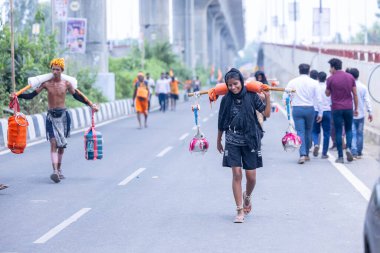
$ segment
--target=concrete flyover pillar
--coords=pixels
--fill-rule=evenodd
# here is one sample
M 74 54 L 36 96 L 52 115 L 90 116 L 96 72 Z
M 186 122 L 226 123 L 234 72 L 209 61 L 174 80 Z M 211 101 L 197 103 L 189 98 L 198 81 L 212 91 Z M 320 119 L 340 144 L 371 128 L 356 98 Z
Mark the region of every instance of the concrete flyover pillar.
M 194 0 L 188 0 L 178 1 L 172 1 L 173 7 L 173 45 L 177 52 L 179 52 L 187 66 L 194 70 L 195 66 L 195 58 L 194 46 L 195 48 L 194 39 Z
M 85 55 L 78 54 L 72 55 L 68 55 L 68 58 L 75 58 L 75 60 L 79 60 L 83 66 L 87 66 L 98 71 L 97 79 L 94 86 L 100 89 L 105 96 L 112 102 L 115 98 L 115 78 L 113 73 L 108 73 L 108 48 L 107 43 L 106 0 L 79 0 L 79 9 L 74 11 L 69 8 L 68 16 L 76 18 L 87 18 L 86 51 Z
M 199 8 L 201 9 L 196 9 L 194 12 L 194 23 L 195 21 L 194 29 L 195 39 L 194 37 L 195 47 L 195 58 L 196 62 L 195 65 L 198 66 L 208 67 L 207 54 L 207 27 L 208 29 L 207 22 L 207 9 L 203 8 Z
M 169 0 L 140 0 L 139 2 L 140 30 L 143 35 L 144 40 L 153 43 L 156 41 L 166 42 L 169 41 Z M 176 0 L 172 3 L 177 2 Z

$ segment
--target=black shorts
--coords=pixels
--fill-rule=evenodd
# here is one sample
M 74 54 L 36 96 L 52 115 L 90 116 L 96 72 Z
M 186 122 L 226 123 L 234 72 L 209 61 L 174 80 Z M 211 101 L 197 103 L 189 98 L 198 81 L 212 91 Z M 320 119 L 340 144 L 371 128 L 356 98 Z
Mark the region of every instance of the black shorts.
M 243 169 L 248 170 L 253 170 L 257 168 L 263 167 L 262 157 L 261 154 L 261 150 L 256 151 L 252 151 L 248 146 L 238 146 L 227 143 L 225 145 L 223 157 L 223 166 L 226 167 L 243 167 Z
M 177 94 L 170 94 L 171 98 L 175 100 L 178 100 L 179 99 L 179 95 Z

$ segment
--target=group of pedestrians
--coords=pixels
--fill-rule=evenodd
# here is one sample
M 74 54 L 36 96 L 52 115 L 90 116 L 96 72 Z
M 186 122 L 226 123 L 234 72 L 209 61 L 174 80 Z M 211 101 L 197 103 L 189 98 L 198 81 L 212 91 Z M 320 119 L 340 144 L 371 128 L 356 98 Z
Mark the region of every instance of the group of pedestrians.
M 176 109 L 177 100 L 179 99 L 179 85 L 183 84 L 173 75 L 171 77 L 168 72 L 164 73 L 165 72 L 162 72 L 160 77 L 156 82 L 155 88 L 155 92 L 156 96 L 158 96 L 160 108 L 160 111 L 164 112 L 169 109 L 173 111 L 177 110 Z M 170 104 L 170 109 L 169 107 Z
M 342 60 L 335 58 L 329 60 L 331 74 L 328 78 L 325 72 L 319 72 L 315 70 L 310 71 L 310 66 L 307 64 L 299 64 L 299 76 L 295 78 L 288 83 L 287 88 L 294 89 L 297 91 L 292 96 L 292 114 L 296 130 L 301 139 L 302 143 L 299 152 L 300 157 L 297 163 L 302 164 L 310 160 L 309 154 L 312 147 L 314 157 L 319 156 L 321 127 L 323 131 L 323 144 L 321 157 L 324 159 L 328 158 L 328 152 L 330 137 L 338 151 L 337 163 L 344 163 L 344 148 L 345 150 L 346 160 L 350 162 L 356 158 L 361 159 L 363 150 L 363 141 L 364 121 L 366 110 L 368 113 L 368 120 L 371 122 L 373 118 L 371 107 L 366 86 L 358 80 L 359 72 L 358 68 L 349 68 L 345 71 L 342 71 Z M 345 145 L 343 145 L 343 128 L 345 131 Z

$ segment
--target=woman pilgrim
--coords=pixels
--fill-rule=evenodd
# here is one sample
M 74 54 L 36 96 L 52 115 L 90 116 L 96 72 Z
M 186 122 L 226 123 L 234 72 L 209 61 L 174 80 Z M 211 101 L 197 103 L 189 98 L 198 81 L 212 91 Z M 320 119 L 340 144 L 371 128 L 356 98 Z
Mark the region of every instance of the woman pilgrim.
M 240 223 L 244 222 L 244 215 L 251 211 L 251 195 L 256 183 L 256 168 L 263 167 L 261 152 L 261 146 L 262 130 L 257 120 L 256 110 L 263 113 L 266 117 L 270 116 L 271 109 L 269 92 L 264 92 L 265 96 L 265 105 L 256 93 L 247 92 L 244 83 L 243 77 L 239 70 L 232 68 L 225 76 L 225 81 L 229 91 L 222 99 L 219 111 L 218 126 L 217 148 L 220 153 L 223 153 L 223 166 L 232 168 L 233 179 L 232 180 L 232 187 L 237 209 L 237 214 L 234 221 L 236 223 Z M 244 194 L 242 192 L 242 168 L 244 169 L 247 181 Z M 222 137 L 224 131 L 225 133 L 225 146 L 222 145 Z

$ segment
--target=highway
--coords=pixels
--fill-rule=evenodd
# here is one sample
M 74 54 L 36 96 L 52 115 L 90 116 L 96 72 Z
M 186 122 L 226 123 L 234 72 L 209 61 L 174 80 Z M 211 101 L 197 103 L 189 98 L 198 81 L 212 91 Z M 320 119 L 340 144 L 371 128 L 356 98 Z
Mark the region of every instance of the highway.
M 49 178 L 51 168 L 48 142 L 28 147 L 23 155 L 5 154 L 0 156 L 0 182 L 9 184 L 10 188 L 0 192 L 0 253 L 42 253 L 107 252 L 111 253 L 138 252 L 160 253 L 165 252 L 279 252 L 338 253 L 363 252 L 363 221 L 370 191 L 380 172 L 379 162 L 365 154 L 364 159 L 336 166 L 332 161 L 311 157 L 311 161 L 303 165 L 297 165 L 298 152 L 284 152 L 280 141 L 287 127 L 287 120 L 281 112 L 275 113 L 265 122 L 265 135 L 263 139 L 264 167 L 257 170 L 257 183 L 253 196 L 253 210 L 243 224 L 234 224 L 235 208 L 231 186 L 231 169 L 222 167 L 222 156 L 216 149 L 218 103 L 210 106 L 205 96 L 201 101 L 200 121 L 202 130 L 211 144 L 208 152 L 204 155 L 188 152 L 188 145 L 195 132 L 190 102 L 178 104 L 176 111 L 153 112 L 149 115 L 148 128 L 139 130 L 135 116 L 122 119 L 99 127 L 104 139 L 104 159 L 96 161 L 87 161 L 84 157 L 83 132 L 72 135 L 63 159 L 63 171 L 66 179 L 55 185 Z

